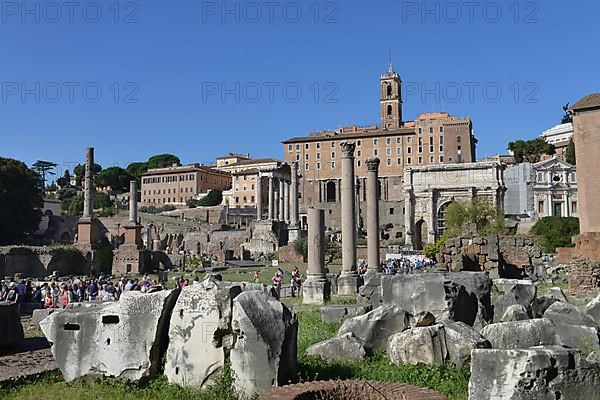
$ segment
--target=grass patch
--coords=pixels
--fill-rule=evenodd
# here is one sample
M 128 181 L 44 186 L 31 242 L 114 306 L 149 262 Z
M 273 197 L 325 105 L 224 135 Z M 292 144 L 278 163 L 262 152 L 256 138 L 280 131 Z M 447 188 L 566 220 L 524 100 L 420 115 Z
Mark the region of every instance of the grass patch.
M 304 312 L 299 314 L 298 367 L 300 374 L 299 379 L 304 381 L 315 380 L 342 379 L 357 379 L 400 382 L 433 389 L 438 391 L 448 396 L 449 400 L 466 400 L 468 396 L 468 389 L 469 373 L 468 369 L 445 366 L 437 366 L 432 368 L 414 365 L 407 365 L 397 366 L 390 362 L 386 354 L 382 351 L 376 352 L 371 359 L 364 361 L 345 361 L 325 362 L 321 358 L 306 355 L 305 350 L 311 345 L 335 336 L 340 325 L 322 323 L 318 312 Z

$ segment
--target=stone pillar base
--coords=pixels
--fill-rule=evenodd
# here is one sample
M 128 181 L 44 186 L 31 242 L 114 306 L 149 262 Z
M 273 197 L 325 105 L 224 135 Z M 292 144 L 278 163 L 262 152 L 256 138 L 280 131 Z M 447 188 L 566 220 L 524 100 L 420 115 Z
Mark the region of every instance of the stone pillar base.
M 338 295 L 343 296 L 355 296 L 358 292 L 358 287 L 359 279 L 358 275 L 355 272 L 347 274 L 341 274 L 338 279 Z
M 288 243 L 290 244 L 300 239 L 300 231 L 299 227 L 288 226 Z
M 302 285 L 303 304 L 311 304 L 322 305 L 331 298 L 331 286 L 329 281 L 325 277 L 313 276 L 309 276 L 306 280 Z

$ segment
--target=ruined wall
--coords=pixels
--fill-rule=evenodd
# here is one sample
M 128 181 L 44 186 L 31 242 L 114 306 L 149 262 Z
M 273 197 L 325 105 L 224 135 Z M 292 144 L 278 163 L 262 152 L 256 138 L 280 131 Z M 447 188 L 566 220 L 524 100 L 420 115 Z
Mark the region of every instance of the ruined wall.
M 569 296 L 576 297 L 583 297 L 588 296 L 593 297 L 600 294 L 600 263 L 596 262 L 591 262 L 585 258 L 577 258 L 570 263 L 568 267 L 568 286 Z
M 528 237 L 518 237 L 491 235 L 486 237 L 476 236 L 459 237 L 448 239 L 440 251 L 439 261 L 451 271 L 488 271 L 491 278 L 519 278 L 533 274 L 538 266 L 542 264 L 542 252 L 540 247 L 534 243 L 533 239 Z
M 25 277 L 42 278 L 51 275 L 55 272 L 60 276 L 72 275 L 89 274 L 90 270 L 90 266 L 88 261 L 82 252 L 75 248 L 63 247 L 40 247 L 10 246 L 8 247 L 0 247 L 0 277 L 13 276 L 18 273 Z

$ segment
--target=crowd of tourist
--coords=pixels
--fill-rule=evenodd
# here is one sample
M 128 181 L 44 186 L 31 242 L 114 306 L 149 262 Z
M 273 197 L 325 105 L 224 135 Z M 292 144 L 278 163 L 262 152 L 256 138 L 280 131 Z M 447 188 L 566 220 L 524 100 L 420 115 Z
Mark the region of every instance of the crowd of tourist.
M 432 260 L 424 256 L 409 257 L 405 256 L 401 256 L 397 258 L 389 258 L 382 264 L 382 273 L 391 275 L 398 274 L 412 274 L 417 273 L 435 264 Z
M 69 304 L 74 302 L 95 301 L 117 301 L 125 291 L 132 291 L 151 292 L 164 289 L 167 285 L 152 280 L 146 275 L 140 279 L 132 279 L 122 278 L 114 281 L 101 274 L 98 278 L 75 277 L 71 279 L 59 282 L 33 282 L 23 280 L 19 282 L 0 281 L 0 300 L 19 304 L 26 303 L 38 304 L 45 308 L 64 308 Z M 177 281 L 178 286 L 184 284 Z

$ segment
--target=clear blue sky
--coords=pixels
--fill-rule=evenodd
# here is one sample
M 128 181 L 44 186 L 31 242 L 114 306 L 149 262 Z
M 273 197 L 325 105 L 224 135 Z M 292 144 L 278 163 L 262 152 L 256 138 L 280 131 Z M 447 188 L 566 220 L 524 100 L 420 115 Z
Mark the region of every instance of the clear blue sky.
M 207 162 L 229 151 L 248 152 L 255 156 L 283 157 L 282 139 L 346 125 L 379 123 L 379 75 L 386 71 L 391 48 L 394 68 L 405 82 L 405 120 L 424 112 L 445 110 L 456 116 L 471 116 L 479 142 L 478 156 L 504 152 L 507 142 L 519 138 L 532 138 L 561 120 L 561 105 L 600 90 L 599 72 L 600 2 L 593 0 L 572 1 L 498 2 L 318 1 L 203 2 L 198 0 L 113 2 L 81 2 L 71 7 L 48 2 L 2 3 L 0 22 L 0 93 L 0 156 L 18 158 L 30 164 L 38 159 L 50 160 L 66 166 L 83 160 L 85 146 L 95 146 L 98 162 L 105 166 L 124 165 L 163 151 L 179 155 L 184 163 Z

